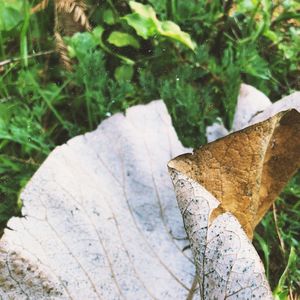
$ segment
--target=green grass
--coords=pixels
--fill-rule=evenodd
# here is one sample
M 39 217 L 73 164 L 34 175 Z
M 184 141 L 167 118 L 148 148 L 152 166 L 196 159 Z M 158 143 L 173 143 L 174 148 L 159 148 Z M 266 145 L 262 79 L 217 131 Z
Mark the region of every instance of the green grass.
M 136 104 L 148 102 L 162 97 L 167 105 L 180 139 L 186 146 L 196 147 L 206 142 L 205 128 L 219 116 L 230 129 L 240 83 L 245 82 L 261 90 L 274 101 L 296 90 L 300 90 L 299 51 L 300 47 L 299 4 L 295 1 L 276 2 L 266 1 L 226 1 L 224 5 L 219 1 L 148 0 L 142 2 L 153 5 L 160 21 L 170 20 L 179 25 L 182 30 L 188 33 L 197 46 L 194 52 L 177 38 L 157 34 L 143 37 L 121 17 L 132 14 L 126 1 L 103 1 L 99 7 L 95 1 L 91 1 L 90 20 L 94 28 L 98 26 L 97 33 L 78 33 L 66 40 L 75 63 L 73 72 L 66 72 L 61 65 L 57 54 L 48 50 L 54 50 L 53 33 L 54 19 L 52 1 L 45 11 L 30 16 L 28 9 L 38 2 L 22 0 L 8 1 L 0 0 L 0 61 L 0 114 L 0 232 L 4 228 L 7 221 L 12 215 L 20 215 L 19 195 L 28 180 L 54 147 L 63 143 L 72 137 L 93 129 L 107 116 Z M 299 256 L 297 252 L 299 248 L 300 184 L 298 175 L 289 184 L 276 203 L 276 219 L 272 210 L 267 214 L 258 228 L 254 242 L 264 262 L 271 285 L 277 296 L 282 300 L 291 289 L 294 294 L 300 289 Z M 108 42 L 109 36 L 116 31 L 125 32 L 137 41 L 139 48 L 130 46 L 130 38 L 126 47 L 119 47 Z M 144 22 L 138 30 L 146 29 L 148 23 Z
M 299 293 L 300 287 L 299 283 L 300 273 L 299 249 L 300 245 L 300 204 L 299 200 L 300 196 L 300 173 L 291 180 L 275 203 L 273 209 L 268 212 L 256 230 L 254 244 L 264 262 L 266 273 L 270 283 L 274 290 L 274 295 L 278 296 L 278 299 L 284 299 L 290 288 Z

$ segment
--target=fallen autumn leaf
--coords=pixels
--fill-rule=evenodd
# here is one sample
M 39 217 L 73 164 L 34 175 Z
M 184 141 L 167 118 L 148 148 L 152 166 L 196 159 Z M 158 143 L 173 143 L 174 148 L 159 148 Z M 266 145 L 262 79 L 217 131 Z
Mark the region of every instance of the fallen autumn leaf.
M 4 299 L 195 299 L 248 299 L 252 298 L 271 299 L 271 294 L 260 259 L 250 241 L 255 227 L 291 175 L 299 168 L 299 113 L 295 110 L 280 112 L 268 120 L 268 111 L 273 105 L 267 107 L 263 122 L 254 125 L 204 146 L 192 154 L 180 156 L 169 163 L 170 172 L 174 184 L 180 210 L 177 205 L 166 165 L 170 159 L 189 150 L 184 148 L 178 140 L 165 106 L 162 101 L 155 101 L 145 106 L 136 106 L 127 110 L 126 115 L 117 114 L 106 120 L 93 132 L 73 138 L 66 144 L 55 149 L 32 178 L 22 194 L 24 218 L 12 218 L 0 243 L 0 296 Z M 192 250 L 182 251 L 188 243 L 180 214 L 181 210 Z M 261 115 L 253 113 L 247 122 L 251 122 Z M 195 279 L 195 264 L 197 269 L 198 287 Z M 291 104 L 284 104 L 285 109 L 290 108 Z

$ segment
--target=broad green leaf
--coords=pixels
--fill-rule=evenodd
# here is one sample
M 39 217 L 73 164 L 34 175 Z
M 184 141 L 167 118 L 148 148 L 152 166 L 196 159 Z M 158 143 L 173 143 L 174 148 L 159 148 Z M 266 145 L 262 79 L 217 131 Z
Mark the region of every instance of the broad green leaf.
M 112 11 L 113 10 L 107 9 L 105 11 L 104 9 L 103 16 L 103 20 L 106 24 L 111 25 L 115 24 L 115 20 L 114 15 Z
M 115 77 L 118 82 L 129 81 L 130 81 L 133 75 L 134 70 L 133 69 L 132 65 L 122 65 L 118 67 L 117 67 L 114 74 Z
M 73 47 L 69 45 L 67 46 L 68 52 L 68 54 L 70 58 L 72 58 L 76 57 L 76 52 L 74 48 L 75 47 Z
M 97 27 L 93 29 L 92 34 L 93 39 L 96 44 L 101 46 L 102 48 L 102 46 L 106 47 L 103 44 L 102 40 L 102 36 L 104 31 L 104 28 L 100 26 L 97 26 Z
M 157 27 L 153 20 L 150 18 L 144 17 L 140 15 L 137 13 L 133 13 L 123 17 L 131 27 L 133 27 L 138 35 L 145 39 L 149 39 L 147 38 L 152 37 L 157 33 Z
M 97 46 L 97 42 L 93 35 L 91 33 L 87 32 L 76 32 L 70 39 L 68 39 L 69 43 L 69 47 L 68 48 L 70 57 L 75 57 L 75 56 L 79 58 L 84 57 L 87 53 L 91 51 Z
M 160 26 L 158 28 L 160 34 L 164 36 L 169 37 L 180 42 L 188 47 L 193 50 L 196 48 L 196 44 L 192 40 L 189 34 L 185 32 L 182 31 L 178 25 L 171 21 L 163 21 L 165 22 L 160 22 Z
M 153 8 L 149 5 L 145 5 L 138 3 L 134 1 L 130 1 L 129 5 L 134 13 L 127 15 L 123 17 L 131 27 L 133 27 L 139 36 L 143 37 L 145 39 L 158 35 L 167 37 L 177 41 L 185 45 L 193 50 L 196 48 L 196 44 L 192 40 L 189 34 L 182 31 L 178 25 L 171 21 L 159 21 Z
M 153 6 L 148 5 L 145 5 L 134 1 L 130 1 L 129 4 L 131 9 L 142 17 L 146 18 L 150 18 L 151 19 L 155 22 L 159 22 L 156 16 L 156 13 L 152 7 Z
M 140 47 L 139 42 L 131 35 L 130 34 L 117 31 L 113 31 L 110 35 L 108 39 L 108 42 L 118 47 L 119 47 L 131 46 L 137 49 Z
M 97 26 L 97 27 L 93 29 L 92 34 L 95 36 L 99 36 L 101 38 L 103 34 L 104 30 L 105 29 L 101 26 Z
M 133 65 L 134 63 L 134 61 L 122 55 L 116 53 L 110 50 L 104 43 L 102 39 L 103 31 L 104 33 L 104 28 L 100 26 L 98 26 L 92 31 L 92 35 L 95 42 L 97 44 L 105 51 L 108 53 L 117 57 L 123 61 L 127 64 Z

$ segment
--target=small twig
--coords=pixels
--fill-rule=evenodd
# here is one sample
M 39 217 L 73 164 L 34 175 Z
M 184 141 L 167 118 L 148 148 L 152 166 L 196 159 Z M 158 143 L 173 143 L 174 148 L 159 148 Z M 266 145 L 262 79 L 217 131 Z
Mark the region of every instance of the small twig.
M 47 55 L 51 54 L 55 52 L 54 50 L 47 50 L 49 51 L 45 51 L 32 54 L 27 56 L 28 59 L 40 56 Z M 18 57 L 17 58 L 13 58 L 5 60 L 1 62 L 0 63 L 0 67 L 3 67 L 5 65 L 20 61 L 24 58 Z
M 290 285 L 289 291 L 289 295 L 288 299 L 290 300 L 294 300 L 293 294 L 291 286 Z
M 12 156 L 3 154 L 4 155 L 0 155 L 0 159 L 2 157 L 6 157 L 14 161 L 19 162 L 25 164 L 36 166 L 40 166 L 40 164 L 36 162 L 31 158 L 30 158 L 27 160 Z
M 32 14 L 36 13 L 45 9 L 48 5 L 49 0 L 43 0 L 40 2 L 32 8 L 31 9 L 31 14 Z
M 289 295 L 288 299 L 290 300 L 294 300 L 295 299 L 296 300 L 297 298 L 298 297 L 294 297 L 292 288 L 290 285 L 289 290 Z
M 91 31 L 92 28 L 89 22 L 88 18 L 86 14 L 87 9 L 87 5 L 85 4 L 85 0 L 54 0 L 54 11 L 55 15 L 54 26 L 54 36 L 56 44 L 56 49 L 60 56 L 61 61 L 67 71 L 72 71 L 72 65 L 73 61 L 68 54 L 68 49 L 63 38 L 65 36 L 72 36 L 75 32 L 84 31 Z
M 60 56 L 61 61 L 63 65 L 67 71 L 72 71 L 72 61 L 70 57 L 68 55 L 68 50 L 67 46 L 64 42 L 62 35 L 57 31 L 55 30 L 54 34 L 56 45 L 56 52 L 58 52 Z
M 275 203 L 273 203 L 273 215 L 275 226 L 276 232 L 280 243 L 281 249 L 283 254 L 285 254 L 285 247 L 283 239 L 282 239 L 278 225 L 278 222 L 276 208 Z
M 300 295 L 298 294 L 296 293 L 298 292 L 293 292 L 293 290 L 291 286 L 289 288 L 289 295 L 288 300 L 295 300 L 300 299 Z

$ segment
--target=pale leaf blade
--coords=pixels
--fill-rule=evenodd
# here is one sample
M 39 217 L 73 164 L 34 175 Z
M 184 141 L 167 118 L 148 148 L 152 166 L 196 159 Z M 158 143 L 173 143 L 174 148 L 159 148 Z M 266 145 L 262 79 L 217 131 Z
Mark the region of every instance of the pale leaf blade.
M 187 251 L 181 251 L 187 244 L 182 221 L 166 166 L 168 159 L 187 150 L 182 147 L 171 124 L 170 118 L 162 101 L 156 101 L 144 106 L 139 106 L 128 109 L 126 115 L 118 114 L 104 121 L 96 131 L 72 139 L 66 144 L 56 148 L 33 177 L 21 196 L 24 202 L 23 213 L 26 218 L 13 218 L 8 225 L 12 230 L 6 230 L 0 244 L 0 294 L 3 298 L 32 299 L 184 299 L 191 293 L 195 272 L 194 264 Z
M 169 164 L 170 174 L 176 191 L 177 199 L 183 218 L 193 254 L 198 276 L 200 291 L 200 299 L 272 299 L 272 294 L 264 273 L 264 268 L 256 251 L 241 226 L 238 220 L 230 213 L 225 213 L 220 215 L 212 221 L 210 220 L 212 212 L 220 203 L 216 198 L 203 187 L 195 181 L 183 174 L 177 171 L 171 160 Z
M 241 84 L 238 98 L 233 122 L 232 131 L 240 130 L 248 126 L 251 120 L 259 113 L 263 111 L 273 104 L 268 97 L 260 91 L 250 85 L 245 84 Z

